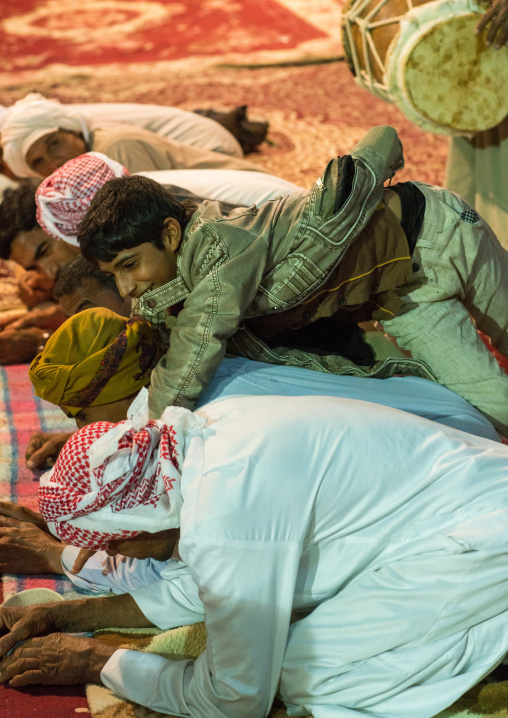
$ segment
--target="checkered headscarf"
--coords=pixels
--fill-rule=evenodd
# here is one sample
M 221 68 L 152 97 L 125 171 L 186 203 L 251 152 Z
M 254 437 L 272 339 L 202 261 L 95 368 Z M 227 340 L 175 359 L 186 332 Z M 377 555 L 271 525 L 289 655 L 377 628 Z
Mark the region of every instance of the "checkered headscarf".
M 53 469 L 42 476 L 39 489 L 39 508 L 52 533 L 72 545 L 95 550 L 105 549 L 112 540 L 132 537 L 143 531 L 152 533 L 179 526 L 182 501 L 180 484 L 185 436 L 192 429 L 201 427 L 205 420 L 186 409 L 178 407 L 168 407 L 159 421 L 152 420 L 139 429 L 133 420 L 114 424 L 99 422 L 83 427 L 70 438 L 62 450 Z
M 77 229 L 97 191 L 110 179 L 130 174 L 125 167 L 101 153 L 89 152 L 70 160 L 56 170 L 40 184 L 36 192 L 37 214 L 38 224 L 49 234 L 77 246 Z

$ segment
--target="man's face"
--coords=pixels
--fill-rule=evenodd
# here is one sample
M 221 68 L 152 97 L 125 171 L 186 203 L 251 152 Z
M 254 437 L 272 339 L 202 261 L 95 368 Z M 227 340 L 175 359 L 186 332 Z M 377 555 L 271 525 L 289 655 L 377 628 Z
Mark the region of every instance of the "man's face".
M 82 135 L 70 131 L 59 129 L 40 138 L 32 144 L 26 154 L 26 161 L 29 167 L 40 176 L 47 177 L 66 162 L 86 152 L 86 145 Z
M 131 300 L 120 297 L 116 291 L 103 286 L 94 277 L 88 277 L 82 284 L 78 286 L 69 294 L 62 295 L 58 300 L 61 308 L 66 317 L 70 317 L 85 309 L 96 307 L 104 307 L 109 309 L 120 315 L 126 317 L 130 316 L 131 306 Z
M 126 539 L 122 539 L 111 541 L 108 546 L 106 553 L 111 556 L 115 556 L 119 554 L 127 557 L 139 559 L 146 559 L 151 558 L 160 561 L 168 561 L 173 555 L 178 542 L 180 533 L 179 529 L 168 529 L 163 531 L 152 533 L 143 532 L 136 536 Z
M 16 236 L 11 245 L 10 259 L 16 262 L 27 270 L 34 270 L 55 282 L 60 268 L 75 258 L 79 253 L 79 248 L 73 246 L 62 240 L 55 239 L 37 226 L 33 229 L 25 232 L 21 232 Z
M 123 298 L 138 299 L 146 292 L 153 290 L 166 284 L 177 276 L 177 254 L 181 237 L 181 231 L 180 226 L 176 220 L 169 218 L 161 238 L 163 245 L 162 250 L 148 241 L 130 249 L 121 250 L 111 262 L 98 262 L 99 268 L 105 273 L 114 277 L 120 294 Z

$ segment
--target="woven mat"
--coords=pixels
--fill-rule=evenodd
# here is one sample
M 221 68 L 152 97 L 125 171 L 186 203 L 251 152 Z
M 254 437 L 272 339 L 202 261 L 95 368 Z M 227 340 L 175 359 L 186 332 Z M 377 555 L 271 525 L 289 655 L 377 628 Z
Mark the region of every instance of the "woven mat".
M 154 636 L 138 635 L 133 631 L 130 635 L 114 629 L 99 631 L 95 637 L 111 646 L 155 653 L 172 660 L 195 659 L 206 647 L 206 630 L 203 623 L 191 625 L 160 633 Z M 503 681 L 480 684 L 471 689 L 452 706 L 434 718 L 508 718 L 508 681 Z M 162 714 L 122 699 L 106 688 L 89 685 L 87 689 L 87 697 L 93 718 L 160 718 Z M 288 715 L 278 700 L 272 708 L 268 718 L 288 718 Z

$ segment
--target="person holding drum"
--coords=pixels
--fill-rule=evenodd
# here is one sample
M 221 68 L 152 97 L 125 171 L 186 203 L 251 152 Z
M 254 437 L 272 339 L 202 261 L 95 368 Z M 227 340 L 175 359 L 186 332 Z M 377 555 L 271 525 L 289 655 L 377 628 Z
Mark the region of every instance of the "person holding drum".
M 466 202 L 447 190 L 415 182 L 404 183 L 385 189 L 383 184 L 403 166 L 402 145 L 393 127 L 374 127 L 347 156 L 332 160 L 313 188 L 223 215 L 218 204 L 209 202 L 186 209 L 161 186 L 145 177 L 122 177 L 109 181 L 96 193 L 80 226 L 78 240 L 84 257 L 115 278 L 121 296 L 137 299 L 135 312 L 152 322 L 171 325 L 171 347 L 153 372 L 150 393 L 150 414 L 153 418 L 171 403 L 192 408 L 206 389 L 228 347 L 228 352 L 275 363 L 302 364 L 302 351 L 276 353 L 292 333 L 320 319 L 332 317 L 330 336 L 340 339 L 341 329 L 333 322 L 380 320 L 385 328 L 414 359 L 381 362 L 366 373 L 383 378 L 393 372 L 413 374 L 424 366 L 433 378 L 464 397 L 489 418 L 499 431 L 508 437 L 508 378 L 477 334 L 476 327 L 484 332 L 504 355 L 508 355 L 508 253 L 502 249 L 492 230 Z M 362 374 L 358 367 L 333 365 L 326 357 L 316 358 L 311 367 L 329 372 Z
M 481 213 L 494 230 L 503 246 L 508 249 L 508 113 L 503 120 L 495 126 L 470 136 L 456 136 L 452 137 L 446 170 L 445 186 L 462 196 Z M 483 16 L 477 30 L 481 34 L 487 26 L 486 43 L 500 54 L 508 55 L 508 0 L 495 0 Z M 506 84 L 507 75 L 502 78 Z
M 494 0 L 485 13 L 477 0 L 345 0 L 342 16 L 342 39 L 347 61 L 358 85 L 375 95 L 395 105 L 413 123 L 426 131 L 451 136 L 451 147 L 447 165 L 446 186 L 467 200 L 488 222 L 504 247 L 508 249 L 508 93 L 505 86 L 508 73 L 508 0 Z

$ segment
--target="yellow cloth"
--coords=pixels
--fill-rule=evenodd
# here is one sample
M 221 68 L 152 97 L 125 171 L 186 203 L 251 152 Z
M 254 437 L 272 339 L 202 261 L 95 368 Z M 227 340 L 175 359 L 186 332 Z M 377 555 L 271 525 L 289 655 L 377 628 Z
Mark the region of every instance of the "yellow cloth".
M 54 404 L 66 407 L 71 414 L 76 415 L 84 407 L 113 403 L 131 395 L 149 382 L 151 370 L 157 360 L 151 325 L 140 317 L 124 318 L 105 308 L 91 308 L 72 316 L 50 337 L 42 353 L 35 357 L 30 366 L 29 373 L 36 395 Z

